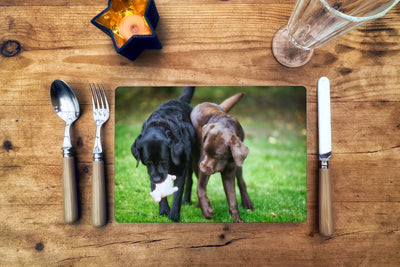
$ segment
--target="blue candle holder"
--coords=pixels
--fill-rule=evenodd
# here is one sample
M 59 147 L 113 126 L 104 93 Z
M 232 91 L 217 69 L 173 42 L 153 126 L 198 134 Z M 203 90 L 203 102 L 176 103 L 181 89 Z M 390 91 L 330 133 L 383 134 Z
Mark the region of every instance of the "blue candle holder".
M 154 0 L 109 0 L 108 7 L 92 19 L 90 22 L 100 29 L 112 39 L 116 52 L 128 58 L 133 61 L 146 49 L 160 49 L 162 48 L 161 44 L 156 35 L 155 30 L 159 19 L 159 15 Z

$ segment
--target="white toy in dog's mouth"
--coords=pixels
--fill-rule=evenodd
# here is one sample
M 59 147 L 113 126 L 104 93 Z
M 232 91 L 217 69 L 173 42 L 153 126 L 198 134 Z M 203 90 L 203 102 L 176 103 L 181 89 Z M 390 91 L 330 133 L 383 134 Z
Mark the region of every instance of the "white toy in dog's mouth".
M 150 193 L 150 194 L 156 202 L 160 202 L 162 198 L 171 195 L 177 191 L 178 191 L 178 187 L 173 187 L 173 180 L 175 180 L 177 176 L 168 174 L 167 177 L 163 182 L 155 184 L 156 186 L 155 190 L 151 192 Z

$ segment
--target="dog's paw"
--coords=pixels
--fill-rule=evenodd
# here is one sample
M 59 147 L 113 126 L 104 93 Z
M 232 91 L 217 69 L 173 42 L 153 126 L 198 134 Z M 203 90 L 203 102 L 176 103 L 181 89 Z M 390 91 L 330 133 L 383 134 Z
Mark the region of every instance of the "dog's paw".
M 238 212 L 234 212 L 236 213 L 232 213 L 231 216 L 236 223 L 244 222 L 241 218 Z
M 178 222 L 180 221 L 180 215 L 179 213 L 171 212 L 170 212 L 168 216 L 169 219 L 173 221 Z
M 246 209 L 250 210 L 254 210 L 254 206 L 251 200 L 249 199 L 251 198 L 246 198 L 242 199 L 242 206 Z
M 169 214 L 169 210 L 163 209 L 165 210 L 160 210 L 159 215 L 162 216 L 167 216 Z
M 203 214 L 206 218 L 207 219 L 211 219 L 212 215 L 213 215 L 213 211 L 214 211 L 212 207 L 208 207 L 205 212 L 204 210 L 203 213 Z
M 169 215 L 170 211 L 170 208 L 167 202 L 162 200 L 159 204 L 159 215 L 164 216 Z
M 213 211 L 214 211 L 209 200 L 208 199 L 204 199 L 200 201 L 199 202 L 202 212 L 206 219 L 211 219 L 212 215 L 213 215 Z

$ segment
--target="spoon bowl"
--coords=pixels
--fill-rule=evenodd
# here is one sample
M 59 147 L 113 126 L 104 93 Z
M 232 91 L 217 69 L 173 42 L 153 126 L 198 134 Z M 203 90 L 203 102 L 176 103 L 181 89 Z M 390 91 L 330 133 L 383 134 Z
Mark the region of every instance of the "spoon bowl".
M 63 163 L 62 161 L 63 169 L 63 198 L 64 222 L 70 224 L 74 223 L 78 218 L 78 202 L 76 182 L 75 164 L 75 160 L 72 154 L 72 146 L 70 138 L 70 127 L 73 122 L 79 118 L 80 114 L 80 109 L 78 99 L 70 86 L 64 81 L 57 79 L 51 84 L 50 93 L 51 103 L 57 115 L 63 119 L 66 123 L 63 142 Z
M 58 115 L 60 117 L 66 122 L 74 122 L 80 115 L 80 108 L 79 103 L 75 94 L 71 88 L 68 84 L 61 80 L 55 80 L 52 84 L 50 89 L 51 99 L 51 103 L 55 111 Z

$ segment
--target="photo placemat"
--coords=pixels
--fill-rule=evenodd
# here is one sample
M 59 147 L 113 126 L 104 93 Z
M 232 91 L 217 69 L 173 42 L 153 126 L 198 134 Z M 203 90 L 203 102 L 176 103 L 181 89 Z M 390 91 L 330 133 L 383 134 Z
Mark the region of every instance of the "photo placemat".
M 117 87 L 115 94 L 115 221 L 120 222 L 200 222 L 204 223 L 223 222 L 305 222 L 307 214 L 307 177 L 306 88 L 298 86 L 291 87 L 287 86 L 196 87 L 193 89 L 181 87 L 158 87 Z M 191 107 L 196 110 L 196 124 L 201 120 L 203 125 L 194 125 L 190 119 Z M 224 101 L 239 93 L 245 94 L 233 104 Z M 231 108 L 227 113 L 222 109 L 215 111 L 222 106 Z M 211 103 L 216 105 L 206 106 L 201 103 Z

